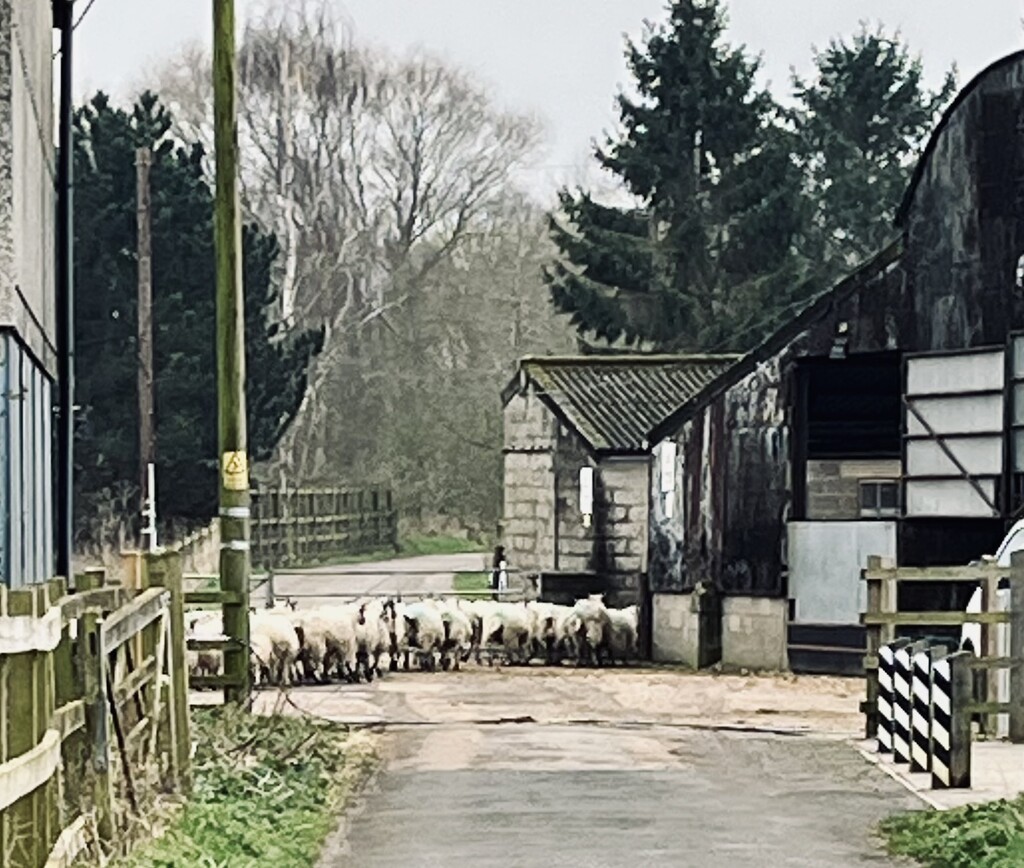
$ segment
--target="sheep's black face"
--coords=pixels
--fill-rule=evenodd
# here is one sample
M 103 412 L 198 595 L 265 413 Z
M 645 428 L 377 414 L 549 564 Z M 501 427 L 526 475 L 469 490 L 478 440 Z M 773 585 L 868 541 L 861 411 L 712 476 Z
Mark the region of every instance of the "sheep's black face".
M 404 617 L 406 629 L 406 634 L 409 646 L 414 647 L 419 647 L 418 634 L 418 622 L 416 619 L 405 616 Z

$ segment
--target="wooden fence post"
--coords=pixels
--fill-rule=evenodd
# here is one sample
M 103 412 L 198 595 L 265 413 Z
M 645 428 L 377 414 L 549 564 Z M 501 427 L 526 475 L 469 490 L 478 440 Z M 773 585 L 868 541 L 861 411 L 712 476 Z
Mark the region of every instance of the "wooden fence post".
M 89 738 L 94 808 L 98 835 L 102 841 L 111 842 L 114 837 L 114 818 L 113 795 L 109 768 L 110 760 L 108 719 L 109 713 L 106 685 L 106 654 L 103 646 L 102 619 L 90 612 L 82 617 L 82 628 L 79 638 L 82 660 L 82 670 L 87 710 L 87 731 Z M 105 572 L 101 570 L 90 570 L 78 578 L 79 590 L 89 590 L 104 585 Z
M 880 604 L 880 612 L 894 614 L 899 611 L 898 598 L 899 581 L 894 575 L 882 580 Z M 896 637 L 896 623 L 888 623 L 881 626 L 880 640 L 882 644 L 893 642 Z M 879 558 L 879 569 L 893 569 L 897 566 L 892 558 Z
M 1024 552 L 1013 552 L 1011 559 L 1010 589 L 1011 599 L 1010 608 L 1011 614 L 1010 629 L 1010 655 L 1014 664 L 1010 671 L 1010 683 L 1009 700 L 1010 704 L 1009 723 L 1009 739 L 1015 743 L 1024 742 Z
M 971 784 L 971 754 L 972 750 L 971 705 L 973 698 L 973 684 L 970 652 L 960 651 L 935 661 L 932 667 L 932 729 L 933 733 L 932 788 L 969 788 Z
M 168 551 L 161 555 L 159 578 L 154 574 L 154 583 L 170 591 L 169 631 L 167 652 L 170 680 L 170 688 L 167 696 L 169 732 L 167 743 L 169 747 L 171 771 L 177 790 L 188 793 L 191 789 L 192 781 L 190 760 L 191 752 L 188 679 L 186 668 L 184 617 L 184 600 L 181 556 L 178 552 Z
M 868 623 L 866 627 L 866 655 L 865 666 L 866 680 L 865 723 L 865 737 L 869 739 L 876 738 L 879 720 L 878 703 L 879 688 L 878 673 L 878 657 L 880 648 L 884 644 L 881 639 L 882 633 L 881 625 Z M 882 609 L 882 586 L 880 580 L 870 578 L 865 575 L 867 598 L 867 614 L 871 615 L 880 613 Z M 882 565 L 882 558 L 878 556 L 868 556 L 866 574 L 880 570 Z

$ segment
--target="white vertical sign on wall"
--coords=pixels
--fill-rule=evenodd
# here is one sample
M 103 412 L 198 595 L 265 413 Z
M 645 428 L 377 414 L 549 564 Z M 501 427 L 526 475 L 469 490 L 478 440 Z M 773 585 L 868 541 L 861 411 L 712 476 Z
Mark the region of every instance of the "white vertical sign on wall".
M 660 491 L 662 498 L 662 504 L 665 517 L 670 519 L 673 515 L 677 445 L 674 441 L 668 440 L 659 444 L 660 484 Z
M 584 527 L 589 527 L 592 520 L 594 501 L 594 469 L 591 467 L 581 467 L 579 474 L 580 510 L 582 515 Z

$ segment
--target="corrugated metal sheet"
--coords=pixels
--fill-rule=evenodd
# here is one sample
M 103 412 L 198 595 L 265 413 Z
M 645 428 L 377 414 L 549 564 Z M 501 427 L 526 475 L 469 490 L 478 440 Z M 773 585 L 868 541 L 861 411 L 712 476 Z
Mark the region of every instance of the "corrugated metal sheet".
M 738 357 L 731 356 L 601 356 L 525 358 L 521 368 L 573 428 L 597 451 L 638 452 L 643 450 L 645 439 L 650 430 L 732 365 Z
M 52 384 L 35 360 L 9 331 L 0 334 L 0 519 L 0 583 L 14 588 L 52 578 L 54 565 L 52 527 L 51 398 Z

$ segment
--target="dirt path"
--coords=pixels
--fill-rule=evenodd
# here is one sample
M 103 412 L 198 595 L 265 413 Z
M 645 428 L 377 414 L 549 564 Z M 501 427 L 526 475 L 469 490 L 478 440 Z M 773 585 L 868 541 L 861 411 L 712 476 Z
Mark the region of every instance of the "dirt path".
M 867 764 L 850 745 L 860 730 L 861 680 L 808 677 L 699 675 L 666 670 L 472 669 L 458 673 L 398 673 L 373 684 L 301 688 L 289 693 L 286 706 L 294 712 L 383 726 L 383 772 L 328 847 L 320 866 L 629 866 L 845 866 L 894 864 L 878 848 L 871 831 L 880 817 L 921 804 L 879 770 Z M 261 696 L 261 706 L 275 703 L 274 693 Z

